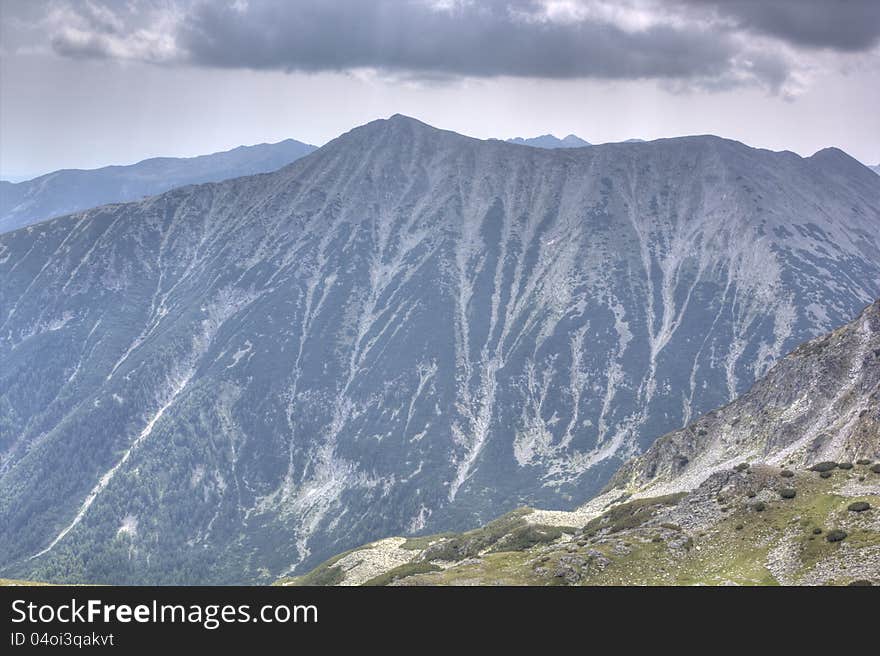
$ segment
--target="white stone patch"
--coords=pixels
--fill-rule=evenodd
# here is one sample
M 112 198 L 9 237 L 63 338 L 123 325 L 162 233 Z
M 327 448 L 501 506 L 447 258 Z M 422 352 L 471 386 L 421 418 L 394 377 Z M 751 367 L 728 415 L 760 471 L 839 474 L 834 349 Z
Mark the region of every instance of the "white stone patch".
M 117 536 L 122 535 L 126 535 L 132 538 L 137 535 L 138 520 L 135 515 L 129 514 L 124 517 L 120 526 L 117 532 Z
M 333 567 L 339 567 L 345 574 L 340 586 L 355 586 L 360 585 L 399 566 L 409 563 L 420 552 L 416 550 L 402 549 L 401 546 L 406 542 L 406 538 L 392 537 L 372 543 L 345 556 L 335 563 Z
M 193 470 L 190 477 L 190 487 L 195 488 L 204 478 L 206 471 L 206 467 L 202 464 L 198 464 Z
M 252 348 L 252 344 L 249 339 L 244 342 L 244 347 L 239 349 L 231 356 L 233 361 L 231 364 L 227 365 L 226 369 L 234 368 L 244 356 L 251 354 Z
M 421 504 L 419 511 L 416 516 L 412 518 L 408 526 L 407 531 L 409 533 L 415 533 L 424 529 L 432 512 L 428 507 L 423 504 Z

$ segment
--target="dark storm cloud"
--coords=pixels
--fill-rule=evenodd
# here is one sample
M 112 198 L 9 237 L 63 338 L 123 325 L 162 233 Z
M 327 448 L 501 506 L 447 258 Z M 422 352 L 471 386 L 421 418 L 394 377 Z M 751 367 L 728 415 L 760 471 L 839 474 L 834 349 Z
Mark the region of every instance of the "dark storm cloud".
M 856 52 L 871 49 L 880 42 L 880 0 L 684 0 L 688 4 L 703 8 L 713 8 L 719 15 L 733 20 L 739 29 L 750 30 L 775 37 L 797 46 L 809 48 L 827 48 L 844 52 Z
M 880 0 L 841 2 L 809 0 L 450 0 L 242 0 L 227 2 L 196 0 L 142 0 L 123 4 L 96 0 L 70 0 L 52 19 L 51 44 L 56 52 L 67 57 L 139 59 L 161 63 L 184 63 L 196 66 L 314 72 L 341 71 L 364 68 L 421 79 L 507 76 L 541 78 L 658 79 L 680 88 L 724 89 L 746 84 L 757 84 L 778 92 L 785 87 L 796 64 L 779 44 L 858 51 L 875 44 L 880 30 Z
M 588 77 L 611 78 L 682 78 L 723 75 L 736 51 L 728 39 L 704 29 L 680 30 L 663 24 L 631 33 L 609 22 L 596 20 L 549 21 L 540 19 L 541 4 L 525 0 L 482 2 L 439 9 L 423 2 L 340 0 L 301 0 L 297 2 L 251 2 L 245 10 L 214 4 L 199 5 L 183 24 L 180 43 L 196 62 L 211 66 L 320 71 L 367 67 L 390 71 L 471 76 L 518 76 L 556 78 Z

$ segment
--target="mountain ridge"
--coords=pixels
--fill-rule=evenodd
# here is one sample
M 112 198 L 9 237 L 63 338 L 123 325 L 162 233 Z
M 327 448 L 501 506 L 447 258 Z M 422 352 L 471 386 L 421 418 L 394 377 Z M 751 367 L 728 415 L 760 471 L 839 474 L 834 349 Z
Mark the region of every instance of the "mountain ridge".
M 788 463 L 803 467 L 822 461 L 855 461 L 861 458 L 880 458 L 880 304 L 880 299 L 864 309 L 852 322 L 830 333 L 800 345 L 777 363 L 766 376 L 731 404 L 706 415 L 702 420 L 660 438 L 643 454 L 621 467 L 609 483 L 609 492 L 647 487 L 661 494 L 668 493 L 677 485 L 686 486 L 688 480 L 698 480 L 728 466 L 733 460 L 750 459 L 777 465 Z M 670 478 L 670 485 L 657 484 L 665 478 Z M 752 422 L 743 427 L 743 416 Z M 784 425 L 780 426 L 779 416 L 784 417 Z
M 62 169 L 16 183 L 0 181 L 0 233 L 27 226 L 32 223 L 110 203 L 124 202 L 166 191 L 174 187 L 221 180 L 275 170 L 313 151 L 316 147 L 290 139 L 286 139 L 279 142 L 236 147 L 230 150 L 190 157 L 153 157 L 128 165 L 112 165 L 91 169 Z
M 880 179 L 836 174 L 836 158 L 803 159 L 711 137 L 551 151 L 465 137 L 396 116 L 353 129 L 308 156 L 272 173 L 177 189 L 144 201 L 96 208 L 0 236 L 0 493 L 0 517 L 12 530 L 0 533 L 3 575 L 73 581 L 188 582 L 251 582 L 310 567 L 331 554 L 385 535 L 469 528 L 522 504 L 574 508 L 605 485 L 621 460 L 742 391 L 792 345 L 827 329 L 880 293 L 880 249 L 873 226 L 880 214 Z
M 566 148 L 577 148 L 590 146 L 592 144 L 571 133 L 565 137 L 560 139 L 551 134 L 545 134 L 539 136 L 530 138 L 516 137 L 505 140 L 508 143 L 549 149 Z

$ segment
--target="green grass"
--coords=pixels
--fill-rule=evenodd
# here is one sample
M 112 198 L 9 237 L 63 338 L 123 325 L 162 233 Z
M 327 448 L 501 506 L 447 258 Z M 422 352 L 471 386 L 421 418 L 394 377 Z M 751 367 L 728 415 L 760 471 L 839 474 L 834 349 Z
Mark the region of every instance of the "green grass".
M 483 527 L 450 537 L 437 540 L 426 549 L 424 556 L 424 560 L 458 561 L 477 556 L 517 530 L 529 527 L 524 517 L 534 511 L 528 508 L 520 508 L 490 522 Z
M 561 527 L 537 525 L 526 525 L 515 529 L 498 540 L 490 547 L 489 552 L 522 551 L 539 544 L 550 543 L 556 541 L 565 533 L 574 533 L 576 529 L 569 527 Z
M 747 498 L 739 499 L 729 505 L 731 511 L 702 535 L 692 535 L 683 549 L 673 549 L 668 542 L 681 534 L 683 528 L 669 522 L 646 524 L 655 514 L 677 504 L 682 495 L 631 501 L 613 508 L 587 525 L 583 532 L 588 542 L 573 552 L 586 558 L 591 551 L 603 553 L 610 561 L 604 569 L 591 568 L 581 581 L 582 585 L 716 585 L 728 583 L 768 586 L 780 584 L 766 567 L 769 551 L 787 531 L 795 531 L 801 564 L 793 577 L 802 578 L 819 562 L 834 555 L 841 545 L 825 541 L 827 531 L 857 515 L 845 509 L 855 499 L 834 493 L 833 488 L 843 480 L 822 479 L 814 475 L 802 474 L 789 479 L 798 495 L 789 499 L 779 498 L 767 502 L 764 513 L 753 513 Z M 571 552 L 567 548 L 538 543 L 520 552 L 496 553 L 462 567 L 455 567 L 421 578 L 421 583 L 454 585 L 469 584 L 551 585 L 561 582 L 552 575 L 561 557 Z M 847 525 L 847 548 L 859 549 L 880 544 L 880 533 Z M 539 565 L 551 574 L 540 576 L 535 571 L 535 564 L 540 557 L 547 560 Z M 859 497 L 877 507 L 877 496 Z M 628 553 L 614 552 L 625 541 Z M 850 580 L 843 576 L 838 583 L 847 584 Z M 824 534 L 814 535 L 815 528 L 821 528 Z M 841 478 L 849 473 L 841 470 Z M 578 543 L 568 542 L 564 547 Z
M 880 533 L 873 529 L 870 519 L 880 506 L 878 494 L 849 497 L 838 493 L 839 486 L 859 477 L 858 466 L 852 470 L 838 469 L 833 477 L 825 480 L 812 472 L 800 471 L 784 480 L 797 495 L 783 499 L 773 483 L 756 490 L 768 498 L 759 514 L 752 509 L 756 502 L 744 492 L 708 502 L 717 510 L 721 500 L 727 511 L 698 530 L 674 523 L 674 509 L 685 494 L 630 500 L 609 509 L 580 529 L 529 524 L 525 519 L 530 509 L 516 510 L 478 529 L 461 533 L 409 538 L 402 547 L 413 551 L 413 560 L 368 581 L 366 585 L 385 585 L 396 582 L 406 585 L 568 585 L 567 575 L 573 575 L 581 585 L 779 585 L 767 565 L 770 553 L 783 539 L 792 540 L 795 551 L 793 569 L 785 569 L 785 583 L 817 581 L 845 585 L 853 580 L 844 571 L 827 573 L 816 579 L 816 565 L 835 563 L 839 553 L 851 558 L 861 549 L 880 546 Z M 302 584 L 335 580 L 338 556 L 296 582 Z M 839 527 L 849 534 L 843 543 L 827 543 L 827 533 Z M 846 509 L 854 500 L 871 503 L 871 510 L 856 514 Z
M 547 585 L 548 583 L 536 575 L 530 561 L 534 558 L 527 552 L 501 552 L 486 555 L 477 563 L 461 565 L 430 574 L 412 577 L 406 580 L 417 585 L 512 585 L 516 586 L 529 585 Z
M 601 530 L 605 530 L 609 533 L 614 533 L 640 526 L 657 510 L 663 507 L 676 505 L 685 495 L 683 492 L 659 497 L 638 499 L 614 507 L 602 515 L 590 521 L 584 528 L 584 534 L 590 536 L 597 534 Z
M 453 537 L 455 533 L 443 533 L 441 534 L 437 534 L 407 538 L 404 543 L 400 545 L 400 548 L 415 551 L 421 551 L 427 548 L 432 544 L 443 538 Z
M 285 577 L 278 580 L 272 585 L 293 586 L 330 586 L 338 584 L 343 580 L 344 574 L 340 567 L 336 565 L 341 559 L 358 550 L 359 549 L 353 549 L 332 557 L 309 572 L 301 576 L 295 577 Z
M 385 586 L 395 581 L 419 574 L 440 571 L 442 568 L 427 562 L 411 562 L 396 567 L 386 572 L 363 583 L 364 586 Z

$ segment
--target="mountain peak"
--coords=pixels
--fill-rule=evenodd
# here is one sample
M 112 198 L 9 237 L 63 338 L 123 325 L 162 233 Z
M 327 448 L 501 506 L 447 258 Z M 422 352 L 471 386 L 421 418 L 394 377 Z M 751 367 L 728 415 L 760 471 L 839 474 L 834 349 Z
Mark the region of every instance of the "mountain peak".
M 818 151 L 807 159 L 825 169 L 835 171 L 857 179 L 861 176 L 861 180 L 866 180 L 870 183 L 875 183 L 875 178 L 866 174 L 870 172 L 877 173 L 871 167 L 867 167 L 847 153 L 839 148 L 835 147 L 828 147 Z
M 377 119 L 354 128 L 326 144 L 320 151 L 335 152 L 337 148 L 372 148 L 379 144 L 391 147 L 405 146 L 412 147 L 441 138 L 448 142 L 452 140 L 464 141 L 473 139 L 457 133 L 435 127 L 412 117 L 397 113 L 385 118 Z
M 396 113 L 392 115 L 386 120 L 397 122 L 410 122 L 419 123 L 424 125 L 424 123 L 414 118 L 404 114 L 400 113 Z
M 560 139 L 552 134 L 548 133 L 536 137 L 528 138 L 517 137 L 506 140 L 509 143 L 547 149 L 572 148 L 576 148 L 590 146 L 590 143 L 571 133 L 562 139 Z
M 387 119 L 382 119 L 372 122 L 394 127 L 405 127 L 409 129 L 417 129 L 441 132 L 442 130 L 413 117 L 398 113 L 395 113 Z
M 821 161 L 834 161 L 844 163 L 848 165 L 852 165 L 856 164 L 860 166 L 864 166 L 859 161 L 843 150 L 837 147 L 826 147 L 813 154 L 809 159 L 813 159 Z
M 590 143 L 573 134 L 569 134 L 562 139 L 562 143 L 569 147 L 582 147 L 591 145 Z
M 376 134 L 385 131 L 395 131 L 406 130 L 412 132 L 428 132 L 439 133 L 447 131 L 437 128 L 415 118 L 405 115 L 399 113 L 395 113 L 387 118 L 382 118 L 376 119 L 356 127 L 345 133 L 333 140 L 345 139 L 348 135 L 368 133 L 369 134 Z

